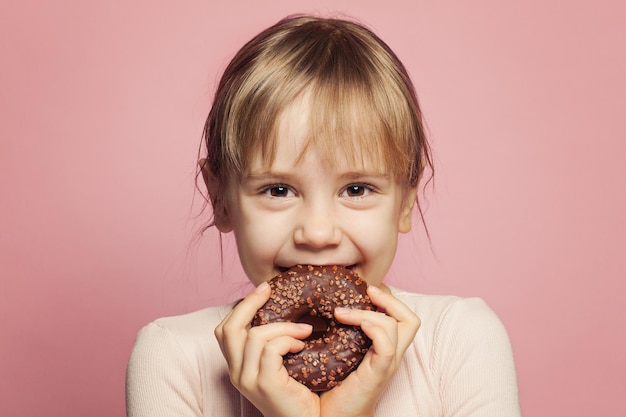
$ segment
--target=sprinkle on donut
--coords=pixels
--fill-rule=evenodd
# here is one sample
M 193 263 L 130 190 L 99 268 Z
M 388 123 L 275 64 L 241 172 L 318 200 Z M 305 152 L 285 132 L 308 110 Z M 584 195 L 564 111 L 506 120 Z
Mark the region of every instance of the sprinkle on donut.
M 341 266 L 306 266 L 298 265 L 268 281 L 272 291 L 270 298 L 266 304 L 258 310 L 252 322 L 253 326 L 277 322 L 304 322 L 313 325 L 313 334 L 305 340 L 305 347 L 301 352 L 285 354 L 284 364 L 290 376 L 308 387 L 312 391 L 320 392 L 328 390 L 340 384 L 359 364 L 371 345 L 371 341 L 358 326 L 345 325 L 335 320 L 333 311 L 337 307 L 343 307 L 368 310 L 376 310 L 366 293 L 367 283 L 354 272 Z

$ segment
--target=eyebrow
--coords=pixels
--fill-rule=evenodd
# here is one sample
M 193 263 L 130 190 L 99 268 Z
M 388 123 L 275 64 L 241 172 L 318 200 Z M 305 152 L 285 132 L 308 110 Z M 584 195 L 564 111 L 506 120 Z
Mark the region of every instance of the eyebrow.
M 270 170 L 266 170 L 264 171 L 253 171 L 245 173 L 242 177 L 243 180 L 254 180 L 268 178 L 287 179 L 293 176 L 293 174 L 288 172 L 278 172 Z M 373 177 L 388 180 L 392 179 L 392 175 L 386 172 L 378 171 L 348 171 L 340 174 L 340 177 L 347 180 L 354 180 L 366 177 Z
M 356 180 L 362 178 L 377 178 L 381 179 L 388 180 L 392 179 L 392 177 L 389 173 L 378 171 L 350 171 L 352 172 L 347 172 L 340 175 L 340 177 L 349 180 Z
M 243 172 L 242 179 L 246 180 L 250 179 L 251 180 L 267 178 L 287 178 L 291 176 L 289 173 L 275 172 L 276 171 L 267 170 L 265 171 L 253 171 Z

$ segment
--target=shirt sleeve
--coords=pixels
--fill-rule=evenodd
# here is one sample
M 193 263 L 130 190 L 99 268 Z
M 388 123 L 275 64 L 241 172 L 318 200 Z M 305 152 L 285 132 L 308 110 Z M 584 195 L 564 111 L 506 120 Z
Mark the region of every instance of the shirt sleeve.
M 150 323 L 139 332 L 129 360 L 126 376 L 126 405 L 128 417 L 190 417 L 202 415 L 201 404 L 201 386 L 199 374 L 173 334 L 166 328 L 157 323 Z
M 439 373 L 440 390 L 444 416 L 455 417 L 520 417 L 516 372 L 511 347 L 506 330 L 497 316 L 480 298 L 459 299 L 447 309 L 440 319 L 435 338 L 436 349 L 435 366 Z

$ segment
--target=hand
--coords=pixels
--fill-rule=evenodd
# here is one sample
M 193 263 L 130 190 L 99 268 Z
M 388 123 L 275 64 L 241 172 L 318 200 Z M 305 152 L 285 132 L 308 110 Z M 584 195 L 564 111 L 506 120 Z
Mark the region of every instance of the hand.
M 357 369 L 344 380 L 341 385 L 321 395 L 321 417 L 340 416 L 344 417 L 355 416 L 374 416 L 375 406 L 399 367 L 406 350 L 413 340 L 421 324 L 420 319 L 405 305 L 390 294 L 385 293 L 376 287 L 370 286 L 367 291 L 373 303 L 379 308 L 378 312 L 362 310 L 337 308 L 335 312 L 336 319 L 342 323 L 359 326 L 372 341 L 372 346 Z
M 320 417 L 320 398 L 289 376 L 283 364 L 283 354 L 301 351 L 304 345 L 301 340 L 309 336 L 313 330 L 309 324 L 283 322 L 264 325 L 250 328 L 250 324 L 257 310 L 269 299 L 270 289 L 268 283 L 261 283 L 258 288 L 239 303 L 215 329 L 215 334 L 223 354 L 228 364 L 231 382 L 265 417 Z

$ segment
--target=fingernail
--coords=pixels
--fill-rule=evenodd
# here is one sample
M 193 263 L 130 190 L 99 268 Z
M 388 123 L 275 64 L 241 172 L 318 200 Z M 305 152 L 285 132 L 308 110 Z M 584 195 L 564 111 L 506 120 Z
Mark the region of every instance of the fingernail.
M 257 293 L 261 293 L 265 291 L 269 286 L 270 285 L 266 282 L 262 282 L 261 284 L 256 287 L 255 292 Z
M 375 286 L 371 285 L 368 287 L 370 291 L 376 294 L 378 294 L 382 293 L 382 290 Z
M 298 327 L 304 330 L 312 330 L 312 326 L 313 327 L 311 324 L 303 323 L 297 323 Z
M 335 314 L 345 315 L 349 313 L 350 311 L 350 309 L 348 308 L 343 307 L 339 307 L 335 308 Z

